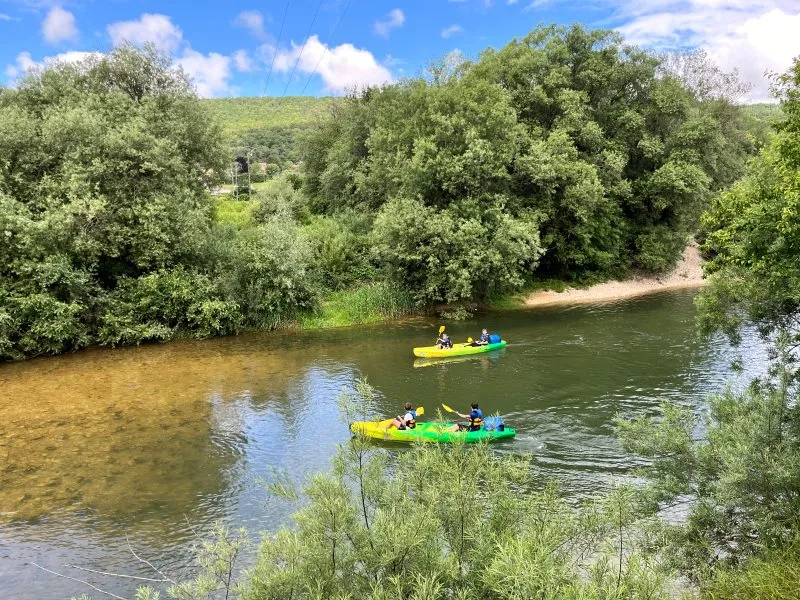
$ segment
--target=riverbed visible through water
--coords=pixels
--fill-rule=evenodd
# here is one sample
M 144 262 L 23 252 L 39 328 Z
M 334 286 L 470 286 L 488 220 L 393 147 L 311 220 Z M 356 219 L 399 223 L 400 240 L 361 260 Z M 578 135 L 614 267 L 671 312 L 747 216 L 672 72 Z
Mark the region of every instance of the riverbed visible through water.
M 336 396 L 363 376 L 377 389 L 380 413 L 393 417 L 406 400 L 423 405 L 430 416 L 442 401 L 462 411 L 476 398 L 486 413 L 498 412 L 519 432 L 515 441 L 497 446 L 500 452 L 532 453 L 536 469 L 561 480 L 565 494 L 576 499 L 600 492 L 636 464 L 621 451 L 613 432 L 614 415 L 653 414 L 662 401 L 680 402 L 702 410 L 708 395 L 765 372 L 766 352 L 754 336 L 745 336 L 743 346 L 733 349 L 720 337 L 704 339 L 695 332 L 693 292 L 682 291 L 613 303 L 485 314 L 471 321 L 447 324 L 454 341 L 478 335 L 482 325 L 503 335 L 510 345 L 496 353 L 432 363 L 414 361 L 410 348 L 434 342 L 438 321 L 418 320 L 324 331 L 290 331 L 120 349 L 95 349 L 70 355 L 0 365 L 0 587 L 5 597 L 21 600 L 63 599 L 93 590 L 35 568 L 31 563 L 93 582 L 98 586 L 132 598 L 136 583 L 77 571 L 64 563 L 102 571 L 153 576 L 131 553 L 131 549 L 179 578 L 193 568 L 193 543 L 209 533 L 217 520 L 255 532 L 277 528 L 289 515 L 287 506 L 267 498 L 260 481 L 278 467 L 299 481 L 312 472 L 327 469 L 337 444 L 349 439 L 348 426 L 339 419 Z M 739 356 L 745 371 L 736 376 L 729 365 Z

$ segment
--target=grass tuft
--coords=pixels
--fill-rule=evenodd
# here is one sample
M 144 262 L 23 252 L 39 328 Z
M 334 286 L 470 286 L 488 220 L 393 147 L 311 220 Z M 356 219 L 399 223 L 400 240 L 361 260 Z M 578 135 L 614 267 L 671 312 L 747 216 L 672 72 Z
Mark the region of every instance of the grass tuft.
M 299 326 L 304 329 L 313 329 L 339 327 L 352 325 L 373 323 L 388 319 L 398 318 L 411 314 L 415 308 L 410 294 L 387 282 L 374 282 L 365 286 L 350 290 L 334 292 L 320 306 L 315 312 L 303 315 L 298 319 Z

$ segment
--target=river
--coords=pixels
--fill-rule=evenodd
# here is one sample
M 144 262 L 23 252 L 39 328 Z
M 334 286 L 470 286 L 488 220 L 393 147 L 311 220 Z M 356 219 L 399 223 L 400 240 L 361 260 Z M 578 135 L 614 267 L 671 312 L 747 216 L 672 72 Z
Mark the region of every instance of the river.
M 429 416 L 441 400 L 463 410 L 477 398 L 486 412 L 498 412 L 519 432 L 515 441 L 498 446 L 499 451 L 532 453 L 536 468 L 562 481 L 565 494 L 576 499 L 602 491 L 614 478 L 625 477 L 635 463 L 622 453 L 612 431 L 614 415 L 652 414 L 663 400 L 678 402 L 703 410 L 707 396 L 765 371 L 766 353 L 755 337 L 746 335 L 742 347 L 732 350 L 722 338 L 702 339 L 694 330 L 693 292 L 683 291 L 614 303 L 495 313 L 447 327 L 454 341 L 477 335 L 484 325 L 508 339 L 508 348 L 493 354 L 428 364 L 413 360 L 411 347 L 433 342 L 438 322 L 424 319 L 337 330 L 255 334 L 200 342 L 183 342 L 124 349 L 95 349 L 65 356 L 0 365 L 0 582 L 5 596 L 17 600 L 61 599 L 92 591 L 80 584 L 55 577 L 32 566 L 30 561 L 132 598 L 135 583 L 78 571 L 65 565 L 152 577 L 129 549 L 179 577 L 193 564 L 192 544 L 219 521 L 257 531 L 274 528 L 289 515 L 286 506 L 268 499 L 259 481 L 277 467 L 297 479 L 327 467 L 337 444 L 348 438 L 347 426 L 339 420 L 335 398 L 356 379 L 364 376 L 377 389 L 380 412 L 392 417 L 406 399 L 424 405 Z M 729 365 L 741 355 L 744 372 L 734 376 Z

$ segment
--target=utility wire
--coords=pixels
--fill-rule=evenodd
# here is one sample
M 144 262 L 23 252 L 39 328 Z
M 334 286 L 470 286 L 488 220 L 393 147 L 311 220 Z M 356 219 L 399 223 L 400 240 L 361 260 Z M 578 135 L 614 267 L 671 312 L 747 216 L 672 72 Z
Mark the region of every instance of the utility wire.
M 285 96 L 292 79 L 295 71 L 305 48 L 309 38 L 318 14 L 322 4 L 323 0 L 319 0 L 318 4 L 310 25 L 307 35 L 297 59 L 295 63 L 283 93 L 282 96 Z
M 266 94 L 274 64 L 279 47 L 286 18 L 291 0 L 287 0 L 285 9 L 279 32 L 278 40 L 274 51 L 268 76 L 264 89 L 264 96 Z
M 345 7 L 341 14 L 339 19 L 330 37 L 328 46 L 324 46 L 324 49 L 314 69 L 309 77 L 300 94 L 302 96 L 311 81 L 327 52 L 329 47 L 333 42 L 336 32 L 344 17 L 352 0 L 347 0 Z

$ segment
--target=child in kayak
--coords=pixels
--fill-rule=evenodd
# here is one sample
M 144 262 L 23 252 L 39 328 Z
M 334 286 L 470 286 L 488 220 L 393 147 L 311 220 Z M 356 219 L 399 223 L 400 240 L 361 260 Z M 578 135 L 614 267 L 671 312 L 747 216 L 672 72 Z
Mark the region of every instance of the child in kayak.
M 461 418 L 468 419 L 468 423 L 464 424 L 458 423 L 454 425 L 449 429 L 452 431 L 479 431 L 483 425 L 483 415 L 478 403 L 474 401 L 471 405 L 471 411 L 467 414 L 463 414 L 455 411 Z
M 413 408 L 412 404 L 407 402 L 404 406 L 404 414 L 395 418 L 388 426 L 387 429 L 394 427 L 400 430 L 411 429 L 415 428 L 417 413 Z
M 485 345 L 489 344 L 489 336 L 488 332 L 486 328 L 483 328 L 480 336 L 476 343 L 473 345 Z
M 436 343 L 436 347 L 440 349 L 448 348 L 452 348 L 453 346 L 452 342 L 448 334 L 442 331 L 439 336 Z

